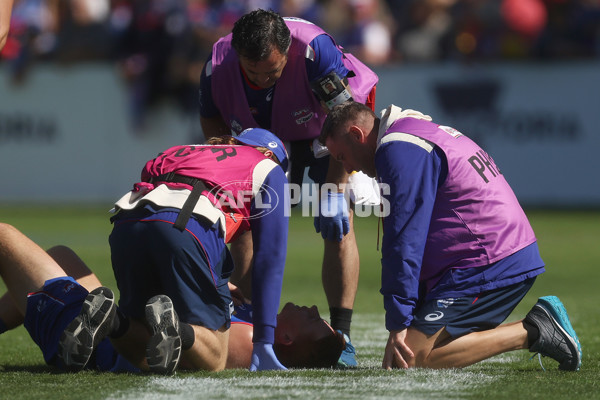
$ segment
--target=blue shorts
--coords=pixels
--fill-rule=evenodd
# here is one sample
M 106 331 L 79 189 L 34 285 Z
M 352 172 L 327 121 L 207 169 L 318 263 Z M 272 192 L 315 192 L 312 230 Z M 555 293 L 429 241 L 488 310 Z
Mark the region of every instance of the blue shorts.
M 227 283 L 233 268 L 232 259 L 217 224 L 208 223 L 195 217 L 190 218 L 185 230 L 181 231 L 173 226 L 179 211 L 175 209 L 153 209 L 150 205 L 142 208 L 127 211 L 123 210 L 113 217 L 114 227 L 109 239 L 114 273 L 120 293 L 119 307 L 124 314 L 135 319 L 143 319 L 145 306 L 148 300 L 155 295 L 162 294 L 170 297 L 181 321 L 215 330 L 223 326 L 230 327 L 230 313 L 231 297 Z
M 30 293 L 28 297 L 24 325 L 31 337 L 41 350 L 47 364 L 60 367 L 59 360 L 57 356 L 58 344 L 61 334 L 70 322 L 80 313 L 83 302 L 88 294 L 87 290 L 72 278 L 67 276 L 51 279 L 46 281 L 42 290 Z M 101 371 L 124 372 L 138 372 L 139 370 L 118 354 L 108 339 L 104 339 L 99 345 L 92 363 L 88 364 L 85 369 L 96 369 Z
M 88 291 L 72 278 L 64 276 L 46 281 L 42 290 L 28 294 L 27 307 L 24 321 L 24 325 L 33 340 L 41 350 L 47 365 L 57 365 L 57 354 L 58 344 L 61 334 L 67 326 L 79 313 Z
M 410 326 L 428 335 L 433 334 L 445 327 L 451 337 L 456 338 L 472 332 L 493 329 L 502 323 L 510 314 L 530 289 L 535 280 L 535 276 L 519 283 L 480 294 L 476 296 L 430 300 L 417 308 Z

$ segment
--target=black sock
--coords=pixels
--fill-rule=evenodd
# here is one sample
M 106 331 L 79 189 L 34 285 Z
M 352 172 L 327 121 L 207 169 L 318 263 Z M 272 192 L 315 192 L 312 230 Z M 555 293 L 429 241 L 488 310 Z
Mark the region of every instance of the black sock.
M 182 350 L 186 350 L 192 347 L 195 341 L 195 333 L 193 328 L 190 324 L 179 322 L 179 334 L 180 334 Z
M 125 334 L 129 328 L 130 322 L 128 317 L 127 317 L 117 308 L 116 312 L 116 316 L 114 320 L 112 330 L 110 334 L 108 335 L 110 338 L 117 339 Z
M 353 310 L 344 308 L 330 307 L 330 315 L 331 325 L 334 330 L 338 330 L 350 337 L 350 328 L 352 317 Z
M 532 348 L 531 347 L 537 340 L 539 336 L 539 329 L 535 326 L 524 320 L 523 325 L 526 331 L 527 331 L 528 339 L 528 348 Z

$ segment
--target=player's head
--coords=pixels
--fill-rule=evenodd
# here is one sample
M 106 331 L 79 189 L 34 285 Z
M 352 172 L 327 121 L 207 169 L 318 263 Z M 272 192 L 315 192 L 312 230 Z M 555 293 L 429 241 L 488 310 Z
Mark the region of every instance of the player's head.
M 338 359 L 345 346 L 345 341 L 341 334 L 333 330 L 329 324 L 321 318 L 316 307 L 301 307 L 291 303 L 287 303 L 278 315 L 275 336 L 274 350 L 281 363 L 289 368 L 328 368 L 336 365 Z
M 290 32 L 282 17 L 275 12 L 258 9 L 242 16 L 234 25 L 231 44 L 237 55 L 247 78 L 255 85 L 262 88 L 271 88 L 281 76 L 287 61 L 287 56 L 291 40 Z
M 232 32 L 232 46 L 238 55 L 255 62 L 265 60 L 274 49 L 286 56 L 291 42 L 291 37 L 289 29 L 280 15 L 271 10 L 267 10 L 257 9 L 244 15 L 235 22 Z
M 332 158 L 339 161 L 347 172 L 360 171 L 371 177 L 376 177 L 375 154 L 377 147 L 378 119 L 374 112 L 367 106 L 358 102 L 348 101 L 332 107 L 325 120 L 319 138 L 319 142 L 327 147 Z
M 284 171 L 287 171 L 288 165 L 288 155 L 284 145 L 279 138 L 269 131 L 261 128 L 248 128 L 235 137 L 236 140 L 246 145 L 265 149 L 272 152 L 279 162 Z

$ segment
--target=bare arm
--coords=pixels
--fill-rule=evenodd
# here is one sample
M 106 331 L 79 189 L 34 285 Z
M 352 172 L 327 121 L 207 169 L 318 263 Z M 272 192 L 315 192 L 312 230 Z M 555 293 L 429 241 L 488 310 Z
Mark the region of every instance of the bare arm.
M 345 170 L 342 164 L 336 160 L 332 157 L 329 157 L 329 165 L 326 180 L 327 183 L 333 183 L 337 185 L 344 184 L 348 182 L 349 174 Z M 344 188 L 343 186 L 338 188 L 338 192 L 343 192 Z
M 0 0 L 0 50 L 2 50 L 7 40 L 8 36 L 9 29 L 11 16 L 12 12 L 13 0 Z

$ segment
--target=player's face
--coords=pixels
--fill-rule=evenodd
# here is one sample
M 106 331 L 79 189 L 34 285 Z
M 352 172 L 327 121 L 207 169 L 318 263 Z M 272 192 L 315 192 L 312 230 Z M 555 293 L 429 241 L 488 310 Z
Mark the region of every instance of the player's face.
M 374 154 L 371 154 L 369 147 L 364 143 L 354 138 L 349 134 L 334 137 L 336 139 L 328 138 L 326 144 L 331 156 L 336 160 L 342 164 L 346 172 L 350 173 L 354 171 L 361 171 L 372 178 L 376 176 L 374 160 Z
M 315 341 L 328 336 L 334 335 L 335 333 L 331 326 L 327 322 L 321 318 L 316 306 L 308 307 L 302 306 L 298 306 L 292 303 L 287 303 L 282 309 L 277 318 L 277 325 L 276 330 L 279 334 L 284 332 L 295 341 Z M 276 333 L 276 337 L 280 336 Z
M 259 87 L 265 89 L 273 86 L 277 80 L 281 77 L 284 68 L 287 62 L 287 56 L 282 54 L 277 50 L 273 50 L 268 58 L 262 61 L 256 62 L 250 60 L 244 57 L 240 57 L 240 63 L 246 75 L 250 82 Z

